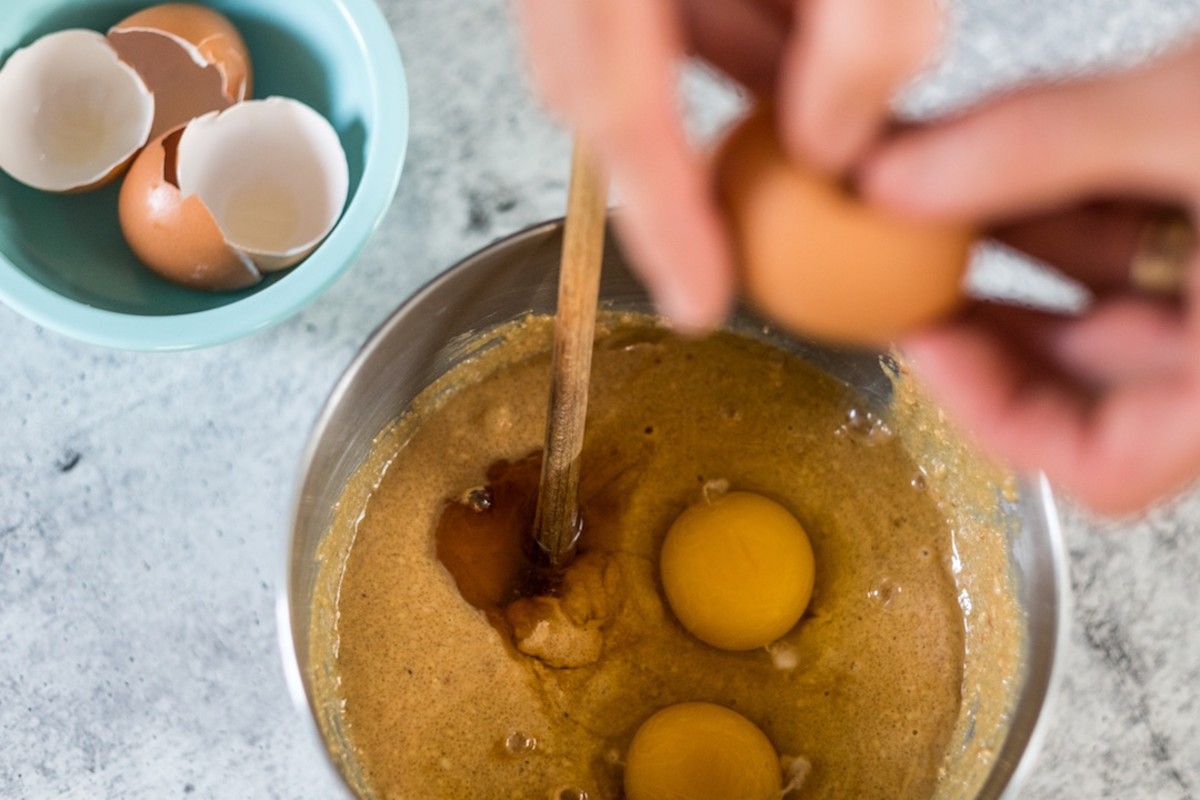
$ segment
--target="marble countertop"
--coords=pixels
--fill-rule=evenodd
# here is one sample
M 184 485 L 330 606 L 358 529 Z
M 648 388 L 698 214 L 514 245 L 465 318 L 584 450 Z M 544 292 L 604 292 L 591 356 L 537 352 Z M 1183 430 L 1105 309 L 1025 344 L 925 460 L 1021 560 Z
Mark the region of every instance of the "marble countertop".
M 320 404 L 356 349 L 401 299 L 448 264 L 501 235 L 562 212 L 569 144 L 564 132 L 538 110 L 527 89 L 505 4 L 499 0 L 382 0 L 408 69 L 413 106 L 410 156 L 394 206 L 353 269 L 313 306 L 278 327 L 220 348 L 164 355 L 117 352 L 68 341 L 0 307 L 0 740 L 0 798 L 322 798 L 342 795 L 288 697 L 279 662 L 273 607 L 282 568 L 290 495 L 299 455 Z M 1134 522 L 1102 523 L 1067 505 L 1063 510 L 1074 600 L 1064 678 L 1042 755 L 1022 795 L 1029 798 L 1188 798 L 1200 796 L 1200 627 L 1195 608 L 1200 570 L 1200 493 L 1192 493 Z M 954 104 L 1023 79 L 1136 58 L 1200 29 L 1200 2 L 1193 0 L 1079 0 L 1055 5 L 1016 0 L 963 1 L 949 61 L 915 92 L 912 103 Z M 688 82 L 699 124 L 710 124 L 730 108 L 730 96 L 701 77 Z

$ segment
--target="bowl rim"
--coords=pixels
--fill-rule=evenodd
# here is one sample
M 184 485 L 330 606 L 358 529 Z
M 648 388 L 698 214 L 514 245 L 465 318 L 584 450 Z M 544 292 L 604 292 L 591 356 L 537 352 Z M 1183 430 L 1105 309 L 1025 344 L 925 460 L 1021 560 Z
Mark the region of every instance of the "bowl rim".
M 1038 510 L 1044 518 L 1052 561 L 1051 568 L 1054 576 L 1055 630 L 1051 652 L 1047 656 L 1050 664 L 1043 683 L 1031 688 L 1041 697 L 1034 700 L 1037 704 L 1037 715 L 1017 762 L 1010 770 L 1006 783 L 1000 795 L 1000 800 L 1017 800 L 1022 788 L 1032 772 L 1044 745 L 1058 702 L 1064 673 L 1072 619 L 1072 600 L 1068 553 L 1061 523 L 1061 517 L 1049 478 L 1044 472 L 1040 471 L 1023 479 L 1023 483 L 1037 495 Z M 993 764 L 993 775 L 997 766 Z
M 90 344 L 135 351 L 169 351 L 193 349 L 225 343 L 279 323 L 301 310 L 329 288 L 353 263 L 390 208 L 401 177 L 409 140 L 409 96 L 406 75 L 398 44 L 380 7 L 372 0 L 334 0 L 373 67 L 370 74 L 370 95 L 378 116 L 363 163 L 370 164 L 332 232 L 310 256 L 285 277 L 247 296 L 212 309 L 180 314 L 140 315 L 99 308 L 64 296 L 44 286 L 0 254 L 0 302 L 44 328 Z
M 312 423 L 294 475 L 285 546 L 275 586 L 275 608 L 277 640 L 286 690 L 314 746 L 319 749 L 340 786 L 352 796 L 353 792 L 319 727 L 313 702 L 309 695 L 292 626 L 293 562 L 296 540 L 295 531 L 301 517 L 304 488 L 320 442 L 328 431 L 339 404 L 367 362 L 378 342 L 412 310 L 443 284 L 495 249 L 545 236 L 563 225 L 563 217 L 536 223 L 499 238 L 466 255 L 420 286 L 371 331 L 334 383 Z M 1047 476 L 1041 471 L 1017 475 L 1021 495 L 1035 505 L 1032 510 L 1044 523 L 1052 563 L 1054 612 L 1052 645 L 1045 657 L 1049 666 L 1028 689 L 1036 714 L 1014 764 L 993 763 L 981 796 L 1015 800 L 1033 769 L 1048 732 L 1060 692 L 1070 634 L 1071 598 L 1068 554 L 1053 489 Z M 1027 658 L 1026 669 L 1033 669 Z

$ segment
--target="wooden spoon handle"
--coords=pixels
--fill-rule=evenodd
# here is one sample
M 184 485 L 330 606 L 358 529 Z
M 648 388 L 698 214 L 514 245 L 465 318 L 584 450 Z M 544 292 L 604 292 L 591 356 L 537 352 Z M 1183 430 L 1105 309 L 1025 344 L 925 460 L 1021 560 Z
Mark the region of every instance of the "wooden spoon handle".
M 574 146 L 560 269 L 552 362 L 551 391 L 535 524 L 536 541 L 554 568 L 563 566 L 573 554 L 581 528 L 578 506 L 579 469 L 587 408 L 588 390 L 606 220 L 606 181 L 591 151 L 577 139 Z

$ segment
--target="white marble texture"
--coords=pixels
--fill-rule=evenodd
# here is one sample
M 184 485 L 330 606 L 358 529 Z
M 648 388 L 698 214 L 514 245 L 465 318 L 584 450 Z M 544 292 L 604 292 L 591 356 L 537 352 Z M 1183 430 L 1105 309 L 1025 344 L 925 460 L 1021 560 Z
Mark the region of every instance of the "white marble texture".
M 412 90 L 412 146 L 396 203 L 355 267 L 313 307 L 274 329 L 219 348 L 167 356 L 113 352 L 63 339 L 0 307 L 0 762 L 0 798 L 322 798 L 339 796 L 339 788 L 286 697 L 277 651 L 273 604 L 282 563 L 288 507 L 297 458 L 321 401 L 356 348 L 395 305 L 444 266 L 502 234 L 561 212 L 568 154 L 568 139 L 530 100 L 503 0 L 383 0 L 404 57 Z M 1065 516 L 1075 600 L 1065 682 L 1042 757 L 1023 795 L 1030 798 L 1188 798 L 1200 796 L 1200 626 L 1195 609 L 1200 562 L 1200 494 L 1192 494 L 1138 522 L 1100 524 L 1069 508 Z M 1070 0 L 1057 4 L 1013 0 L 964 1 L 948 63 L 911 96 L 912 108 L 943 108 L 1021 79 L 1131 59 L 1200 28 L 1200 0 Z M 725 94 L 697 80 L 696 113 L 708 125 L 730 105 Z

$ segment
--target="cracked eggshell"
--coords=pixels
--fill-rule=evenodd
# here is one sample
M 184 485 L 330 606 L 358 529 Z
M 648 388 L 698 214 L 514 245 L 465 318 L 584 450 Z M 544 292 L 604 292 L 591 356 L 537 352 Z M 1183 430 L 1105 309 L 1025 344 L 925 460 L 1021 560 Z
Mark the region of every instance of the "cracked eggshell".
M 312 252 L 334 227 L 345 205 L 349 188 L 349 171 L 345 153 L 333 125 L 312 108 L 294 99 L 276 97 L 239 103 L 222 112 L 205 115 L 188 124 L 180 139 L 178 159 L 179 187 L 184 196 L 197 195 L 215 218 L 230 245 L 250 256 L 260 270 L 271 271 L 293 266 Z
M 185 3 L 170 3 L 152 7 L 134 14 L 111 27 L 107 39 L 115 51 L 141 75 L 158 101 L 151 139 L 208 112 L 222 110 L 251 96 L 252 69 L 248 50 L 242 37 L 230 21 L 217 11 L 200 5 Z
M 120 60 L 101 34 L 89 30 L 71 29 L 46 35 L 25 48 L 15 51 L 0 69 L 0 168 L 17 180 L 34 188 L 54 192 L 76 192 L 98 187 L 120 174 L 148 138 L 154 117 L 155 100 L 147 85 L 132 67 Z
M 216 221 L 198 196 L 184 196 L 179 190 L 175 167 L 181 130 L 176 130 L 150 143 L 135 160 L 121 188 L 119 199 L 119 220 L 125 238 L 135 255 L 149 268 L 163 278 L 193 288 L 218 291 L 243 288 L 261 281 L 261 275 L 248 257 L 228 245 Z
M 196 288 L 219 290 L 241 288 L 260 280 L 260 272 L 287 268 L 305 258 L 332 230 L 346 201 L 349 185 L 347 159 L 334 129 L 319 113 L 299 101 L 281 98 L 242 102 L 224 111 L 207 114 L 156 140 L 137 158 L 121 189 L 119 218 L 128 243 L 140 260 L 162 277 Z

